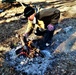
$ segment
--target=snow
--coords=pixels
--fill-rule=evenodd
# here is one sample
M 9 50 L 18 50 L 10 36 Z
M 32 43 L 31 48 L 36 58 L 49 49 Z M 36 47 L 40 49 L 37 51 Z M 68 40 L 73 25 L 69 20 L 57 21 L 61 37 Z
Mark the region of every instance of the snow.
M 48 67 L 49 65 L 51 69 L 52 68 L 52 64 L 54 60 L 52 59 L 53 57 L 50 53 L 50 51 L 48 50 L 43 50 L 40 52 L 44 53 L 45 57 L 43 58 L 39 56 L 34 58 L 31 58 L 20 56 L 18 58 L 15 52 L 15 49 L 13 49 L 9 51 L 6 55 L 6 61 L 8 61 L 8 64 L 13 67 L 14 67 L 16 71 L 19 71 L 23 73 L 27 73 L 28 75 L 32 74 L 32 75 L 36 74 L 37 75 L 43 75 L 46 71 Z

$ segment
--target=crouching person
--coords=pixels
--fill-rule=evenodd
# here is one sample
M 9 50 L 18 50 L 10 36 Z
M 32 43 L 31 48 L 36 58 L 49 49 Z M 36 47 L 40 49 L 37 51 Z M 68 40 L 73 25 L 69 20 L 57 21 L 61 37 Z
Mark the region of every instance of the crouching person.
M 29 38 L 29 40 L 36 40 L 40 39 L 41 41 L 41 43 L 47 43 L 49 39 L 50 41 L 53 36 L 54 30 L 55 30 L 55 26 L 56 24 L 57 26 L 60 15 L 60 11 L 55 8 L 53 8 L 45 9 L 39 12 L 40 13 L 35 13 L 35 12 L 34 8 L 33 8 L 29 6 L 25 8 L 24 11 L 24 16 L 28 19 L 28 23 L 27 28 L 24 35 L 25 38 Z M 21 40 L 23 45 L 25 45 L 23 38 L 22 40 Z M 35 35 L 30 37 L 30 35 L 31 35 L 33 34 Z M 30 39 L 31 38 L 33 39 Z

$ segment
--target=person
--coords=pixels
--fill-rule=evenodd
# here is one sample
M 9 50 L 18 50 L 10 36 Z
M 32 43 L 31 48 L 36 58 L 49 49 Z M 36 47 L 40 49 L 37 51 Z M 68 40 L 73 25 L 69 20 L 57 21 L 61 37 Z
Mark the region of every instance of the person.
M 27 20 L 28 18 L 28 23 L 27 28 L 22 39 L 21 39 L 22 44 L 25 45 L 23 38 L 24 40 L 24 38 L 28 38 L 30 40 L 35 40 L 42 39 L 41 43 L 47 43 L 50 39 L 51 41 L 51 39 L 53 36 L 53 34 L 55 30 L 55 24 L 56 26 L 60 17 L 60 11 L 58 9 L 54 8 L 45 9 L 37 13 L 35 11 L 33 7 L 27 6 L 24 10 L 24 15 L 26 18 Z M 34 36 L 32 34 L 33 32 Z M 31 37 L 29 36 L 32 35 Z

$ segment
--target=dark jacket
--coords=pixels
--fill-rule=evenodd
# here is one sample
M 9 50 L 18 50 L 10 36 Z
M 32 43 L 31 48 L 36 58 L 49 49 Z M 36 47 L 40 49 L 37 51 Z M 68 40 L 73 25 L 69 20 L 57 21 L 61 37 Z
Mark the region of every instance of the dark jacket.
M 38 19 L 43 21 L 45 25 L 45 29 L 47 26 L 47 25 L 51 23 L 52 25 L 56 25 L 57 24 L 60 17 L 60 11 L 56 8 L 50 8 L 42 10 L 40 12 L 36 14 L 36 16 Z

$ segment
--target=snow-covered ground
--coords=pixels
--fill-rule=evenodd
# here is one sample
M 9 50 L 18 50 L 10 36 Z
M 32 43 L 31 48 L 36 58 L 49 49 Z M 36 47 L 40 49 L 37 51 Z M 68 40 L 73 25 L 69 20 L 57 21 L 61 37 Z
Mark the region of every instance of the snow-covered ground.
M 31 75 L 29 74 L 33 75 L 37 74 L 35 75 L 44 75 L 44 74 L 48 68 L 49 66 L 49 69 L 52 68 L 52 64 L 54 60 L 53 57 L 48 50 L 43 50 L 42 53 L 44 53 L 45 56 L 43 58 L 39 56 L 38 56 L 34 58 L 31 58 L 20 56 L 18 58 L 15 52 L 15 49 L 13 49 L 7 53 L 6 56 L 6 60 L 8 63 L 10 67 L 12 67 L 17 71 L 19 71 L 28 75 Z

